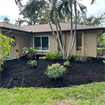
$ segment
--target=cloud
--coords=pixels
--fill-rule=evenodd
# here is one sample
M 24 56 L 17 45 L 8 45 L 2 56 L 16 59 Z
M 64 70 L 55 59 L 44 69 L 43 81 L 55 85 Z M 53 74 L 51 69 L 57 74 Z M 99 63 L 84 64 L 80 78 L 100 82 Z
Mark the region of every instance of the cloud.
M 1 20 L 6 16 L 7 18 L 8 16 L 10 20 L 13 21 L 13 20 L 16 21 L 14 20 L 18 18 L 19 10 L 15 3 L 15 0 L 0 0 L 0 18 L 1 16 L 0 20 Z
M 92 5 L 90 4 L 92 0 L 89 0 L 85 1 L 87 0 L 82 0 L 81 3 L 82 3 L 86 6 L 88 11 L 87 10 L 87 15 L 88 17 L 94 15 L 92 16 L 97 16 L 95 17 L 99 16 L 105 12 L 105 0 L 95 0 L 97 1 L 93 4 Z

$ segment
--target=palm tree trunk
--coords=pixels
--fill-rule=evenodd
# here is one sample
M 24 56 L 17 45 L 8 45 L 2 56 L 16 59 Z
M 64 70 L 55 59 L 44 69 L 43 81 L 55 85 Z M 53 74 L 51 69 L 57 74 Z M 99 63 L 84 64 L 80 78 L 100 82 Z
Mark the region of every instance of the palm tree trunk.
M 74 5 L 75 17 L 75 28 L 74 32 L 73 39 L 71 46 L 70 51 L 68 55 L 70 55 L 73 48 L 76 37 L 77 24 L 77 8 L 76 1 L 74 1 Z
M 69 58 L 71 47 L 73 35 L 73 21 L 72 18 L 73 14 L 72 10 L 73 12 L 72 6 L 72 2 L 74 1 L 70 0 L 69 1 L 69 3 L 71 11 L 70 13 L 71 15 L 70 19 L 71 21 L 71 28 L 70 37 L 70 41 L 68 50 L 67 55 L 67 60 Z M 69 11 L 70 11 L 70 10 L 69 9 Z
M 60 50 L 62 55 L 63 55 L 63 53 L 58 39 L 56 36 L 56 35 L 52 27 L 48 14 L 45 4 L 45 2 L 46 1 L 42 0 L 43 2 L 44 7 L 46 15 L 47 15 L 48 22 L 50 26 L 50 28 L 52 32 L 53 36 L 54 36 Z

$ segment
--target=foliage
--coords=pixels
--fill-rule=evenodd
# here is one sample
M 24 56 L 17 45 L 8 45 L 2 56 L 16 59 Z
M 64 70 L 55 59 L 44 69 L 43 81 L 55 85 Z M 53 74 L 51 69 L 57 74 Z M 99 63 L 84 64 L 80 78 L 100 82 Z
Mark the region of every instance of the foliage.
M 52 66 L 48 66 L 46 72 L 45 72 L 47 76 L 56 80 L 56 79 L 61 77 L 62 76 L 63 76 L 66 71 L 66 68 L 63 68 L 65 67 L 57 63 L 56 64 L 52 64 Z
M 64 66 L 69 67 L 70 66 L 70 62 L 69 61 L 65 61 L 64 64 Z
M 95 16 L 91 16 L 85 19 L 81 17 L 83 17 L 83 16 L 81 12 L 79 10 L 77 13 L 77 23 L 81 25 L 85 25 L 94 26 L 104 25 L 101 23 L 105 22 L 104 18 L 105 20 L 105 13 L 100 16 L 96 17 Z M 73 22 L 74 23 L 75 23 L 74 19 Z
M 101 35 L 98 39 L 98 47 L 105 47 L 105 36 L 103 35 Z
M 54 53 L 50 51 L 51 52 L 47 52 L 46 55 L 46 59 L 49 59 L 54 60 L 55 59 L 54 54 Z
M 59 51 L 55 51 L 54 55 L 55 59 L 62 59 L 62 55 Z
M 29 60 L 27 63 L 27 65 L 30 65 L 32 67 L 36 67 L 37 65 L 37 61 L 35 60 Z
M 35 53 L 35 60 L 36 58 L 36 49 L 33 47 L 29 47 L 31 48 L 24 47 L 23 49 L 23 53 L 26 53 L 28 58 L 31 59 L 33 59 Z
M 18 56 L 18 58 L 16 55 L 16 59 L 17 57 L 19 61 L 20 59 L 20 53 L 18 49 L 14 50 L 17 52 Z
M 44 57 L 39 57 L 39 59 L 46 59 L 46 56 L 42 56 Z
M 62 59 L 62 54 L 60 52 L 56 51 L 54 53 L 50 51 L 51 52 L 47 52 L 46 55 L 46 59 L 50 59 L 53 60 L 58 59 Z
M 6 60 L 7 56 L 7 55 L 10 51 L 11 46 L 10 43 L 14 42 L 14 39 L 8 37 L 4 35 L 0 34 L 0 59 L 1 61 Z M 0 62 L 0 67 L 1 65 L 1 64 L 4 62 Z
M 91 60 L 90 57 L 86 56 L 76 56 L 75 60 L 78 61 L 86 62 L 87 60 Z
M 10 21 L 6 16 L 3 21 L 6 23 L 10 23 Z
M 43 24 L 48 23 L 44 12 L 43 9 L 44 11 L 43 2 L 41 0 L 37 0 L 36 2 L 33 1 L 29 3 L 28 2 L 24 9 L 20 10 L 20 16 L 24 17 L 22 18 L 18 18 L 18 20 L 16 20 L 16 24 L 18 25 L 22 25 L 24 23 L 28 25 Z
M 0 65 L 0 72 L 4 70 L 3 69 Z
M 105 64 L 105 60 L 103 60 L 104 65 Z
M 71 59 L 72 58 L 76 58 L 76 55 L 70 54 Z

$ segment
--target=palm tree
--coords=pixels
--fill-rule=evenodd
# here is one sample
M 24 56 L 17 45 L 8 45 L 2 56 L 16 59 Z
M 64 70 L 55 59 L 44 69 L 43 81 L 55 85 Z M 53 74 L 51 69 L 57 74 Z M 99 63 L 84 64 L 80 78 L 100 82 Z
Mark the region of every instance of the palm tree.
M 81 11 L 84 13 L 85 13 L 86 7 L 81 4 L 76 0 L 46 0 L 48 1 L 42 0 L 45 11 L 48 21 L 49 24 L 52 31 L 53 36 L 54 36 L 56 41 L 57 41 L 58 46 L 63 57 L 63 59 L 68 59 L 71 52 L 73 48 L 75 40 L 76 35 L 77 23 L 77 3 L 78 5 L 79 6 Z M 69 14 L 70 20 L 71 20 L 71 24 L 69 25 L 71 25 L 70 40 L 69 47 L 67 53 L 67 55 L 65 49 L 65 45 L 62 32 L 60 24 L 60 19 L 61 19 L 67 15 Z M 75 25 L 74 34 L 73 32 L 73 11 L 75 14 Z M 21 0 L 15 0 L 16 4 L 20 7 L 23 7 L 21 3 Z M 36 3 L 34 4 L 35 6 L 38 0 L 31 0 L 31 1 L 28 6 L 30 7 L 28 10 L 32 7 L 31 6 L 30 3 L 31 5 L 33 1 L 34 2 Z M 54 31 L 52 25 L 52 23 L 55 24 L 56 28 L 56 34 Z M 48 11 L 50 11 L 50 15 L 49 16 Z

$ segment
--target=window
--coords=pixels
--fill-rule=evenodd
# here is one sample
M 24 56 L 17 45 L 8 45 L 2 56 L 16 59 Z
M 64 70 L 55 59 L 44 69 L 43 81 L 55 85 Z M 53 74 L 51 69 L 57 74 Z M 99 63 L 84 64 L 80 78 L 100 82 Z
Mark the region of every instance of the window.
M 77 34 L 76 41 L 76 47 L 77 51 L 81 51 L 82 47 L 82 34 Z
M 39 37 L 34 37 L 34 48 L 36 48 L 38 50 L 49 50 L 49 37 L 47 36 L 37 36 Z

